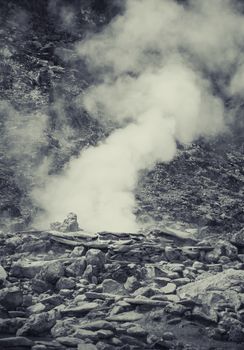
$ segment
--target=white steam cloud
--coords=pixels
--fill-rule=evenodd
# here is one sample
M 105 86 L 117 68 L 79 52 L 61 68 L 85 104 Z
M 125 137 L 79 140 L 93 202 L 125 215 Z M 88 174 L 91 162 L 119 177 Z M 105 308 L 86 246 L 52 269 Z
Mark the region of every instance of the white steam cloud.
M 226 113 L 223 102 L 215 93 L 212 82 L 212 76 L 219 76 L 226 83 L 221 88 L 229 95 L 244 95 L 244 66 L 241 58 L 244 39 L 244 19 L 235 2 L 226 0 L 191 0 L 184 6 L 174 1 L 164 0 L 127 0 L 123 15 L 117 16 L 103 31 L 88 38 L 77 46 L 77 50 L 81 57 L 86 58 L 88 64 L 98 77 L 99 83 L 89 88 L 81 98 L 81 102 L 90 114 L 98 118 L 117 121 L 118 128 L 101 144 L 83 151 L 79 158 L 71 160 L 67 168 L 61 176 L 51 177 L 44 189 L 34 191 L 34 196 L 38 204 L 46 210 L 45 221 L 61 220 L 70 210 L 77 213 L 81 227 L 91 230 L 136 231 L 138 227 L 133 211 L 136 205 L 134 193 L 140 171 L 151 168 L 158 162 L 168 162 L 176 155 L 176 140 L 186 145 L 200 136 L 214 136 L 225 129 Z

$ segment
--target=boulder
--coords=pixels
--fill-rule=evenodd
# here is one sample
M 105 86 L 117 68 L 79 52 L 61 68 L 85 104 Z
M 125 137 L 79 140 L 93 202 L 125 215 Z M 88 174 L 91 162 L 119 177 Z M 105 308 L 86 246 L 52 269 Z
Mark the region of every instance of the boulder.
M 81 277 L 83 274 L 86 268 L 86 261 L 85 257 L 81 257 L 67 267 L 66 266 L 65 273 L 68 276 L 77 277 Z
M 98 249 L 90 249 L 87 251 L 86 258 L 87 264 L 88 266 L 91 265 L 93 269 L 93 273 L 98 274 L 102 271 L 104 270 L 105 258 L 105 254 L 101 251 Z
M 25 259 L 20 259 L 12 265 L 11 271 L 10 271 L 12 276 L 20 278 L 33 278 L 40 272 L 42 268 L 48 264 L 50 262 L 44 261 L 31 261 L 27 259 L 23 258 Z
M 230 289 L 234 289 L 235 286 L 244 286 L 244 271 L 242 270 L 229 269 L 224 271 L 200 280 L 193 282 L 187 284 L 178 288 L 177 292 L 179 296 L 183 299 L 184 298 L 197 298 L 198 295 L 206 293 L 209 291 L 217 290 L 218 291 L 226 291 Z
M 59 337 L 65 337 L 71 335 L 73 332 L 74 326 L 76 323 L 76 319 L 72 318 L 69 318 L 65 319 L 57 320 L 57 321 L 53 327 L 52 326 L 51 333 L 52 337 L 56 338 Z
M 65 277 L 61 277 L 56 284 L 56 287 L 58 290 L 65 289 L 73 290 L 75 288 L 76 284 L 76 283 L 73 278 L 69 277 L 70 278 Z
M 18 307 L 22 305 L 23 301 L 23 294 L 21 290 L 17 287 L 12 287 L 8 288 L 5 288 L 0 291 L 0 304 L 9 310 L 14 310 Z
M 166 246 L 168 247 L 165 247 L 165 256 L 169 262 L 179 261 L 181 256 L 180 252 L 176 249 L 170 246 Z
M 74 232 L 79 230 L 79 225 L 77 219 L 77 215 L 74 213 L 70 213 L 66 216 L 68 217 L 63 221 L 63 223 L 56 222 L 51 224 L 51 228 L 52 230 L 56 230 L 62 232 Z
M 189 299 L 193 301 L 197 304 L 193 311 L 193 315 L 199 317 L 208 321 L 217 322 L 218 320 L 217 310 L 223 308 L 227 305 L 237 311 L 241 305 L 241 298 L 239 294 L 235 289 L 236 287 L 244 284 L 244 271 L 238 270 L 230 269 L 208 277 L 188 284 L 178 288 L 177 292 L 179 297 L 182 299 Z
M 105 279 L 102 284 L 102 289 L 104 293 L 115 293 L 121 294 L 119 293 L 123 292 L 123 285 L 117 282 L 112 279 Z
M 37 335 L 48 332 L 54 325 L 56 323 L 57 317 L 57 313 L 53 311 L 48 311 L 50 312 L 43 312 L 38 314 L 34 314 L 29 317 L 23 326 L 23 327 L 18 330 L 16 334 L 19 336 L 28 335 Z
M 59 261 L 52 261 L 47 265 L 46 265 L 41 269 L 40 274 L 43 280 L 54 285 L 63 275 L 64 277 L 64 269 L 63 264 Z

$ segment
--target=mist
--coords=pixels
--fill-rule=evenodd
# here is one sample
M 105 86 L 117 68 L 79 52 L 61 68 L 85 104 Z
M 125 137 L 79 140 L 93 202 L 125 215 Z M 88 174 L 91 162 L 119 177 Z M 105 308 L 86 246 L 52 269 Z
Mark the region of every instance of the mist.
M 106 140 L 93 147 L 83 150 L 78 157 L 71 160 L 61 175 L 48 177 L 44 188 L 37 188 L 33 193 L 34 202 L 44 209 L 44 214 L 37 218 L 36 224 L 43 225 L 51 221 L 62 220 L 70 210 L 77 213 L 81 228 L 93 231 L 137 231 L 139 227 L 135 214 L 136 202 L 134 193 L 141 170 L 151 170 L 157 162 L 170 162 L 177 153 L 177 142 L 187 145 L 200 137 L 213 137 L 227 130 L 233 118 L 225 107 L 223 96 L 231 97 L 244 94 L 243 46 L 244 38 L 244 19 L 237 2 L 225 0 L 211 1 L 192 0 L 183 6 L 175 1 L 159 0 L 127 0 L 124 11 L 108 24 L 103 31 L 96 34 L 89 34 L 86 39 L 76 44 L 76 51 L 97 79 L 77 100 L 77 105 L 86 109 L 90 115 L 105 122 L 114 122 L 117 127 Z M 216 91 L 216 82 L 222 94 Z

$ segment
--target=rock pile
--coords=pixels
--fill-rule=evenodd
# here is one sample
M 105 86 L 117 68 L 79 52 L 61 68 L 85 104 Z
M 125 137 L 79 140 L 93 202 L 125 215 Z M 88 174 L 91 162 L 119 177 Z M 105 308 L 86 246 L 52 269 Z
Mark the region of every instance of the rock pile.
M 83 231 L 68 232 L 67 229 L 61 231 L 30 231 L 5 234 L 1 237 L 0 294 L 0 349 L 63 350 L 69 349 L 88 350 L 194 349 L 242 349 L 244 341 L 244 266 L 243 251 L 244 231 L 234 234 L 232 241 L 210 238 L 202 241 L 185 236 L 181 238 L 167 230 L 153 230 L 146 233 L 136 234 L 101 232 L 93 235 Z

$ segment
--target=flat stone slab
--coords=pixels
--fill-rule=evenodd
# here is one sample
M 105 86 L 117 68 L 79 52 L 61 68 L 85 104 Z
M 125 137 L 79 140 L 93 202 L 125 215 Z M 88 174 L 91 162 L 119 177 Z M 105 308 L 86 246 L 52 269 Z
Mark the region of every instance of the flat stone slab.
M 110 316 L 105 319 L 109 321 L 126 322 L 133 322 L 141 319 L 142 317 L 143 319 L 143 314 L 132 311 L 128 312 L 126 312 L 111 316 Z
M 11 348 L 17 347 L 16 348 L 16 350 L 20 347 L 22 347 L 31 348 L 34 343 L 29 339 L 25 337 L 10 337 L 6 338 L 1 338 L 0 341 L 0 349 Z
M 216 291 L 224 291 L 228 290 L 232 287 L 237 286 L 243 283 L 244 277 L 244 271 L 242 270 L 229 269 L 224 271 L 200 280 L 193 282 L 187 284 L 177 289 L 177 293 L 182 299 L 187 298 L 192 298 L 196 297 L 200 294 L 204 294 L 208 291 L 218 290 Z
M 157 306 L 164 306 L 168 304 L 169 303 L 168 301 L 160 300 L 152 300 L 148 298 L 125 298 L 124 301 L 130 304 L 136 305 L 140 305 Z
M 61 310 L 61 315 L 66 316 L 76 316 L 83 315 L 95 309 L 99 306 L 99 304 L 95 302 L 90 302 L 92 303 L 85 303 L 78 306 L 76 306 L 64 309 L 65 310 Z

